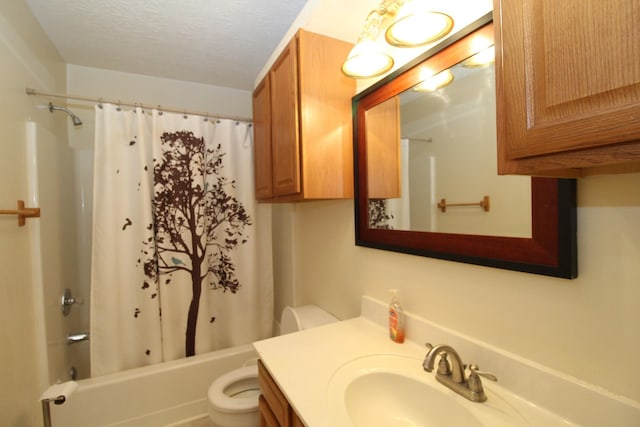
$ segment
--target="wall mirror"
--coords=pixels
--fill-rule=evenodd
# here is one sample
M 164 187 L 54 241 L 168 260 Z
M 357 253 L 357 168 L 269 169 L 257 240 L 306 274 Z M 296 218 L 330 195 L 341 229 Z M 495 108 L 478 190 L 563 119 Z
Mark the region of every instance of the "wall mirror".
M 492 15 L 488 14 L 353 98 L 354 130 L 356 245 L 565 278 L 577 277 L 576 245 L 575 180 L 497 175 L 495 77 L 492 52 L 494 41 Z

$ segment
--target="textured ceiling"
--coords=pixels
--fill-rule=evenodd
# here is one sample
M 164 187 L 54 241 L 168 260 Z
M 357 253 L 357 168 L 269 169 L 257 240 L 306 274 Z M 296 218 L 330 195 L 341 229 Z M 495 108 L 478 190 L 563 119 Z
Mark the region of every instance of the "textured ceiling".
M 251 91 L 256 76 L 308 0 L 38 0 L 26 0 L 37 19 L 59 51 L 66 63 L 78 65 L 202 83 Z

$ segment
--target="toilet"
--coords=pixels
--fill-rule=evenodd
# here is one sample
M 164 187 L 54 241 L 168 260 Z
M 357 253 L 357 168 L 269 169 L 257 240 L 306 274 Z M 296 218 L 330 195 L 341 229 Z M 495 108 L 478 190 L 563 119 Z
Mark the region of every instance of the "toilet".
M 217 378 L 210 386 L 208 392 L 208 414 L 215 427 L 259 427 L 258 400 L 260 393 L 258 382 L 258 368 L 254 362 L 246 366 L 231 371 Z M 284 309 L 281 317 L 280 334 L 286 334 L 338 321 L 337 319 L 317 306 L 308 305 L 294 308 L 288 306 Z

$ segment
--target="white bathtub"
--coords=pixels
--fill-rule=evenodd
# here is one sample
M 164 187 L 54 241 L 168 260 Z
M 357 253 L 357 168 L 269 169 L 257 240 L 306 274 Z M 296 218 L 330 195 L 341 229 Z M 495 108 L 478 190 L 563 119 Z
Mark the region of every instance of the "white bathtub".
M 171 424 L 207 413 L 207 390 L 213 380 L 225 372 L 242 366 L 246 361 L 258 357 L 250 344 L 174 361 L 95 378 L 78 381 L 79 387 L 63 405 L 51 404 L 52 422 L 53 427 L 93 427 L 106 426 L 129 427 L 156 427 Z

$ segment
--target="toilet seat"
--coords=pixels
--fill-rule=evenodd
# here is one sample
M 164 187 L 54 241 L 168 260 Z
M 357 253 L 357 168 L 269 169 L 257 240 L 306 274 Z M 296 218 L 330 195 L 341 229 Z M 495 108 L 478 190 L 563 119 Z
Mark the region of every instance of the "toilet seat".
M 247 397 L 232 397 L 225 393 L 230 387 L 237 383 L 244 382 L 255 382 L 256 390 L 258 387 L 258 369 L 257 365 L 252 365 L 236 369 L 221 376 L 212 383 L 208 391 L 208 399 L 211 405 L 217 410 L 224 413 L 243 413 L 257 410 L 259 390 L 254 395 Z M 254 387 L 250 386 L 252 391 Z
M 208 409 L 209 417 L 215 427 L 258 427 L 261 423 L 258 409 L 260 392 L 258 380 L 258 369 L 256 363 L 242 368 L 237 369 L 222 375 L 211 384 L 208 391 Z M 296 308 L 286 307 L 282 313 L 280 333 L 294 332 L 337 321 L 335 317 L 315 306 L 308 305 Z

